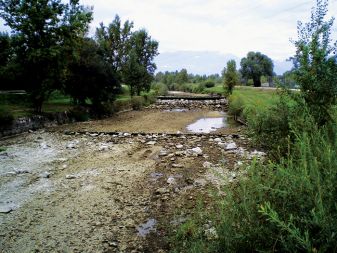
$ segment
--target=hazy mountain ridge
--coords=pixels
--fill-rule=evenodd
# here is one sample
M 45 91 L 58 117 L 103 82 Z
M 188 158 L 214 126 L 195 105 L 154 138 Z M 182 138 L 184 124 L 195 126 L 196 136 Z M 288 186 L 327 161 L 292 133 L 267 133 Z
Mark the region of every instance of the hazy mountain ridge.
M 204 51 L 178 51 L 174 52 L 165 52 L 156 57 L 155 61 L 157 65 L 157 71 L 163 71 L 161 72 L 179 70 L 185 67 L 189 73 L 200 74 L 210 74 L 219 73 L 219 75 L 225 66 L 228 60 L 234 59 L 237 63 L 238 69 L 241 58 L 231 54 L 222 54 L 218 52 Z M 292 63 L 285 60 L 283 61 L 273 60 L 274 64 L 274 72 L 278 74 L 282 74 L 286 71 L 292 69 Z

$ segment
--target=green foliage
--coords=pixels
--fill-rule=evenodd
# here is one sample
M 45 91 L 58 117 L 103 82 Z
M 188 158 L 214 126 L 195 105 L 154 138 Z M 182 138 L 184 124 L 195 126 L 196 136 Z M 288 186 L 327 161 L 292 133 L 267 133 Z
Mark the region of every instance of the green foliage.
M 9 110 L 5 109 L 7 108 L 0 107 L 0 127 L 3 126 L 5 126 L 11 124 L 14 119 L 14 117 Z
M 129 96 L 127 100 L 117 100 L 113 102 L 113 107 L 114 112 L 118 112 L 130 109 L 131 107 L 131 98 L 130 100 Z
M 207 80 L 204 84 L 205 88 L 211 88 L 215 86 L 215 85 L 214 81 L 210 80 Z
M 332 107 L 336 104 L 337 92 L 337 64 L 336 60 L 337 54 L 337 41 L 333 44 L 330 37 L 332 29 L 334 17 L 327 21 L 324 20 L 328 10 L 328 1 L 321 0 L 317 0 L 317 7 L 313 9 L 310 22 L 305 24 L 299 22 L 298 27 L 298 39 L 295 43 L 296 49 L 296 54 L 294 58 L 295 68 L 295 77 L 301 88 L 301 93 L 317 123 L 323 125 L 331 120 L 332 116 Z
M 242 77 L 246 78 L 247 79 L 253 79 L 254 85 L 256 87 L 260 87 L 261 85 L 261 81 L 260 79 L 262 75 L 266 75 L 271 76 L 273 75 L 273 63 L 271 59 L 267 56 L 259 52 L 249 52 L 245 58 L 241 59 L 240 66 L 241 64 L 241 70 Z
M 87 121 L 90 119 L 90 115 L 89 110 L 87 107 L 81 106 L 75 106 L 77 107 L 73 107 L 69 112 L 69 116 L 74 119 L 78 122 Z
M 145 99 L 141 96 L 135 96 L 131 98 L 131 105 L 133 110 L 141 110 L 144 105 L 145 101 Z
M 5 152 L 7 149 L 3 147 L 0 147 L 0 153 L 3 152 Z
M 130 90 L 131 96 L 135 94 L 139 96 L 142 91 L 149 91 L 151 83 L 154 78 L 154 74 L 156 67 L 154 61 L 154 57 L 158 55 L 158 42 L 152 39 L 146 31 L 143 29 L 133 33 L 130 39 L 132 47 L 127 56 L 126 67 L 123 72 L 123 78 L 126 84 L 130 86 Z
M 69 73 L 66 81 L 64 91 L 72 97 L 76 104 L 85 105 L 88 98 L 91 102 L 92 106 L 97 112 L 102 111 L 104 103 L 113 101 L 119 87 L 119 83 L 117 82 L 115 73 L 111 66 L 106 61 L 105 63 L 103 56 L 99 54 L 100 50 L 96 42 L 90 39 L 86 39 L 82 41 L 82 45 L 78 50 L 78 57 L 69 66 Z
M 76 39 L 87 31 L 88 25 L 92 18 L 92 14 L 91 10 L 79 5 L 77 0 L 73 1 L 69 4 L 64 4 L 59 0 L 54 0 L 14 1 L 6 0 L 0 2 L 0 17 L 4 19 L 6 23 L 11 29 L 14 36 L 13 47 L 14 51 L 13 54 L 14 60 L 17 65 L 19 79 L 24 80 L 25 90 L 29 91 L 36 112 L 41 112 L 43 103 L 52 91 L 58 88 L 64 77 L 67 61 L 64 61 L 72 54 Z
M 235 60 L 231 60 L 227 62 L 227 66 L 226 70 L 224 74 L 224 83 L 227 94 L 232 94 L 233 90 L 234 87 L 239 84 L 239 75 L 236 69 L 236 64 Z
M 204 243 L 204 247 L 199 252 L 272 252 L 335 252 L 337 245 L 336 235 L 337 231 L 337 207 L 335 203 L 337 196 L 337 188 L 336 184 L 337 174 L 335 170 L 337 166 L 337 159 L 336 155 L 337 149 L 336 124 L 319 130 L 313 125 L 314 132 L 296 132 L 296 143 L 293 153 L 279 163 L 271 163 L 267 164 L 255 163 L 248 168 L 246 176 L 235 185 L 224 186 L 225 197 L 219 199 L 215 208 L 210 209 L 210 213 L 200 221 L 194 221 L 202 224 L 205 220 L 212 220 L 219 235 L 219 239 L 214 241 L 206 241 L 202 233 L 195 232 L 189 236 L 181 237 L 177 243 L 181 247 L 178 252 L 193 252 L 192 247 Z M 199 232 L 203 226 L 198 226 Z
M 106 62 L 107 61 L 118 75 L 118 81 L 122 83 L 122 73 L 124 69 L 126 62 L 126 56 L 128 55 L 131 48 L 131 41 L 132 31 L 131 31 L 134 26 L 134 24 L 128 20 L 122 25 L 120 17 L 116 15 L 114 20 L 106 27 L 103 23 L 100 23 L 100 27 L 96 28 L 96 38 L 97 42 L 100 46 L 103 51 L 103 55 Z
M 168 89 L 167 85 L 166 85 L 163 83 L 153 83 L 151 87 L 155 92 L 156 95 L 159 96 L 163 95 L 167 95 L 168 91 Z

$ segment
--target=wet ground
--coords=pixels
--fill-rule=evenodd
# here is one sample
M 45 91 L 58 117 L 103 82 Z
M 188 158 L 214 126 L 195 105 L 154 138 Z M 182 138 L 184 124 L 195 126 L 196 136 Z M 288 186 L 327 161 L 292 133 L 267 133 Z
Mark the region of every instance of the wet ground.
M 192 133 L 187 127 L 201 119 L 213 118 L 217 119 L 225 117 L 224 113 L 202 110 L 196 111 L 168 112 L 149 110 L 137 112 L 128 112 L 106 120 L 74 124 L 25 134 L 0 140 L 0 146 L 7 149 L 0 153 L 0 252 L 167 252 L 170 248 L 166 237 L 172 226 L 178 226 L 192 212 L 198 198 L 203 195 L 207 195 L 209 188 L 217 189 L 221 184 L 234 182 L 243 174 L 242 165 L 256 156 L 260 157 L 264 155 L 250 147 L 247 138 L 243 135 L 241 127 L 231 125 L 227 128 L 208 127 L 209 134 Z M 205 125 L 195 128 L 200 132 Z M 226 117 L 221 123 L 227 124 Z

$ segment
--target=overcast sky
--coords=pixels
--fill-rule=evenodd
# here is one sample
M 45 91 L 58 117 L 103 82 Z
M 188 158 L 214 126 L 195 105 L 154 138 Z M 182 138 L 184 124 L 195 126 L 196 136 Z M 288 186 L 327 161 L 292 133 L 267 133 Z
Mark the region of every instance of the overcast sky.
M 106 25 L 111 22 L 117 13 L 125 21 L 126 19 L 133 20 L 136 28 L 146 28 L 151 36 L 159 42 L 159 52 L 190 51 L 212 51 L 244 57 L 248 51 L 260 51 L 275 60 L 284 60 L 294 54 L 294 47 L 288 39 L 297 37 L 297 20 L 308 21 L 311 9 L 316 0 L 80 0 L 81 4 L 94 6 L 94 20 L 91 26 L 91 34 L 102 20 Z M 329 16 L 337 14 L 337 0 L 330 0 L 329 11 Z M 334 31 L 334 37 L 337 37 L 337 22 L 335 22 Z M 0 19 L 0 29 L 4 30 L 3 23 Z
M 117 13 L 124 20 L 128 19 L 134 21 L 136 28 L 146 28 L 152 37 L 160 42 L 159 52 L 185 51 L 215 51 L 223 53 L 230 53 L 242 57 L 249 51 L 261 51 L 275 60 L 283 60 L 294 54 L 294 48 L 288 39 L 297 37 L 297 20 L 307 21 L 310 16 L 311 7 L 314 6 L 315 0 L 186 0 L 81 0 L 81 4 L 94 6 L 94 21 L 91 27 L 95 27 L 102 21 L 106 24 L 110 23 Z M 330 16 L 337 13 L 337 0 L 330 0 Z

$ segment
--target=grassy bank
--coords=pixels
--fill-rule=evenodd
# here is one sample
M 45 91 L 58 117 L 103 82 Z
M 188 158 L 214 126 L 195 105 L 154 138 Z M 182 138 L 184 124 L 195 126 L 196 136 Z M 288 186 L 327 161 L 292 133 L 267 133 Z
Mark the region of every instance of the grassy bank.
M 244 87 L 237 87 L 230 99 L 230 112 L 246 120 L 252 141 L 268 150 L 269 156 L 268 160 L 262 161 L 255 161 L 242 168 L 244 175 L 237 182 L 223 186 L 221 190 L 222 194 L 215 196 L 211 205 L 205 206 L 199 206 L 191 217 L 172 234 L 171 241 L 174 252 L 324 252 L 336 252 L 337 248 L 337 207 L 334 202 L 337 198 L 336 174 L 337 162 L 337 131 L 335 121 L 323 127 L 318 127 L 308 109 L 296 93 L 277 92 L 269 89 L 259 89 Z
M 30 116 L 34 115 L 34 112 L 30 103 L 29 96 L 24 93 L 19 94 L 5 93 L 0 93 L 0 122 L 2 122 L 2 118 L 4 118 L 4 121 L 9 121 L 16 118 Z M 155 101 L 156 91 L 152 89 L 148 92 L 142 92 L 141 96 L 137 96 L 133 98 L 130 97 L 128 88 L 125 86 L 123 86 L 122 91 L 116 98 L 113 104 L 109 105 L 106 105 L 107 112 L 114 112 L 127 109 L 133 107 L 136 109 L 140 109 L 141 107 L 149 105 Z M 75 114 L 77 110 L 72 100 L 69 96 L 65 95 L 60 92 L 53 92 L 50 97 L 43 105 L 43 113 L 54 113 L 68 111 L 74 111 Z M 89 105 L 92 103 L 88 100 L 87 103 Z

